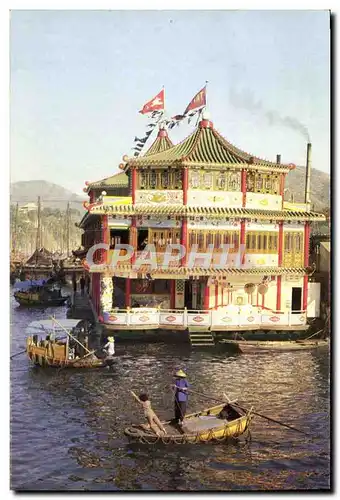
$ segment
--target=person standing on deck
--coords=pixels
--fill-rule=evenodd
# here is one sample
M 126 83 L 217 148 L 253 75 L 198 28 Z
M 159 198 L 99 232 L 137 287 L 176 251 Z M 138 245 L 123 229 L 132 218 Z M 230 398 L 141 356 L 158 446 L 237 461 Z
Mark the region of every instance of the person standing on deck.
M 115 353 L 115 342 L 114 337 L 108 337 L 108 342 L 105 344 L 104 348 L 104 352 L 108 355 L 106 356 L 112 357 Z
M 84 296 L 85 284 L 85 279 L 83 275 L 80 280 L 81 296 Z
M 91 281 L 90 276 L 88 273 L 85 278 L 86 292 L 89 296 L 90 289 L 90 285 Z
M 186 379 L 186 375 L 183 370 L 178 370 L 175 375 L 176 379 L 173 387 L 175 391 L 175 419 L 179 425 L 183 425 L 183 420 L 185 416 L 187 406 L 188 396 L 187 390 L 189 385 Z

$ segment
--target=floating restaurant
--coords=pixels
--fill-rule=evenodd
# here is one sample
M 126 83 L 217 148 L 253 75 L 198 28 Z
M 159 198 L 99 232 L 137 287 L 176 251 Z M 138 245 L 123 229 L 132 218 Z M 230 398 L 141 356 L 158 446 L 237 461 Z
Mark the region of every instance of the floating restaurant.
M 120 335 L 133 331 L 142 337 L 144 331 L 185 330 L 193 337 L 203 331 L 207 338 L 240 331 L 295 331 L 308 329 L 308 319 L 319 316 L 320 300 L 320 284 L 312 281 L 313 268 L 309 266 L 310 222 L 324 220 L 324 215 L 310 210 L 311 144 L 307 145 L 305 204 L 287 204 L 284 200 L 285 178 L 296 165 L 281 163 L 280 155 L 272 162 L 244 152 L 227 141 L 215 128 L 207 113 L 203 113 L 193 133 L 179 144 L 173 145 L 163 124 L 159 126 L 158 136 L 145 154 L 135 157 L 123 157 L 122 172 L 97 182 L 87 183 L 85 190 L 90 198 L 84 205 L 87 211 L 79 226 L 83 229 L 82 242 L 85 254 L 96 244 L 103 244 L 95 253 L 96 265 L 87 267 L 91 273 L 91 300 L 98 317 L 108 329 L 117 330 Z M 134 250 L 131 255 L 124 247 L 128 245 Z

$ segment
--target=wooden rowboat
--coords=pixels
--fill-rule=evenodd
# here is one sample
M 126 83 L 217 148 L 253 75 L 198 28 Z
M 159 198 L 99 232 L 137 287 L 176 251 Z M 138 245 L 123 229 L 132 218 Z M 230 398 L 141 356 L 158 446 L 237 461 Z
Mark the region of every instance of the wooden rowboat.
M 229 438 L 235 438 L 243 434 L 248 430 L 252 416 L 252 410 L 246 412 L 231 403 L 225 403 L 204 410 L 200 412 L 190 414 L 185 417 L 182 428 L 172 421 L 161 422 L 167 431 L 166 435 L 157 436 L 152 431 L 148 431 L 139 425 L 132 425 L 124 430 L 124 434 L 131 439 L 147 444 L 152 444 L 158 442 L 162 442 L 165 444 L 201 443 L 215 440 L 219 441 L 223 441 Z M 227 412 L 227 418 L 221 418 L 220 414 L 223 409 Z
M 98 358 L 88 347 L 88 339 L 85 329 L 85 320 L 42 320 L 33 322 L 28 326 L 27 331 L 29 335 L 26 340 L 26 353 L 34 365 L 44 367 L 83 368 L 96 368 L 106 366 L 105 360 Z M 55 337 L 65 332 L 67 333 L 66 337 Z M 70 339 L 68 335 L 72 335 Z M 78 342 L 80 338 L 82 342 Z
M 318 339 L 316 340 L 305 340 L 283 341 L 237 341 L 231 340 L 222 342 L 225 344 L 233 345 L 242 353 L 246 354 L 251 353 L 281 351 L 279 352 L 290 351 L 297 351 L 313 349 L 317 348 L 326 347 L 329 345 L 329 340 Z

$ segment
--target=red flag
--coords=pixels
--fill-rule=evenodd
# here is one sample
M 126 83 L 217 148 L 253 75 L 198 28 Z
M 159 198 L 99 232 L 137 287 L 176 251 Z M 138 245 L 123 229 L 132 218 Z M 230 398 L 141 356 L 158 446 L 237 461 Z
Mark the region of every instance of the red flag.
M 195 96 L 191 101 L 187 107 L 184 113 L 185 116 L 189 111 L 190 111 L 206 105 L 206 86 L 204 86 Z
M 164 89 L 162 89 L 153 99 L 148 102 L 143 106 L 142 110 L 139 111 L 139 113 L 144 114 L 149 113 L 155 111 L 164 110 Z

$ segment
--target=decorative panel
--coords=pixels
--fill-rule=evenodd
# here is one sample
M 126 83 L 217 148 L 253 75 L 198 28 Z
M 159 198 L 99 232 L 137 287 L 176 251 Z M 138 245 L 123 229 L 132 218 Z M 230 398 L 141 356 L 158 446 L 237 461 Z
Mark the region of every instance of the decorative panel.
M 194 228 L 201 229 L 215 229 L 236 230 L 240 229 L 240 222 L 236 220 L 229 220 L 221 218 L 216 218 L 210 217 L 201 216 L 197 217 L 190 217 L 188 220 L 188 228 L 190 229 Z
M 282 210 L 282 197 L 279 195 L 275 195 L 258 193 L 246 192 L 246 208 L 262 209 L 273 210 Z
M 192 190 L 188 189 L 188 205 L 193 206 L 226 206 L 234 208 L 242 207 L 242 192 L 232 192 L 197 190 Z
M 183 190 L 148 190 L 150 191 L 142 190 L 137 190 L 135 196 L 135 204 L 148 204 L 153 205 L 168 204 L 179 205 L 183 204 Z
M 154 228 L 170 228 L 181 227 L 181 221 L 174 218 L 169 218 L 162 216 L 137 216 L 137 227 Z

